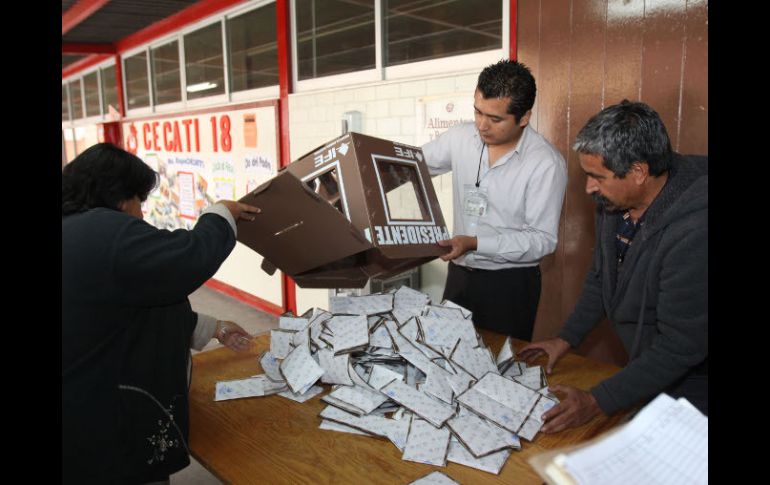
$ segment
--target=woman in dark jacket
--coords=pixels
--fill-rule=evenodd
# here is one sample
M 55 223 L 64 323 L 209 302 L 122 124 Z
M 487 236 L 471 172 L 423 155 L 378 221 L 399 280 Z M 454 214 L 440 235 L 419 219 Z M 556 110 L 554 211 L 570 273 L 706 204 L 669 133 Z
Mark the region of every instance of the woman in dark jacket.
M 169 475 L 189 465 L 188 434 L 188 388 L 190 347 L 200 349 L 214 336 L 234 351 L 248 348 L 250 335 L 234 322 L 224 322 L 193 311 L 187 296 L 212 277 L 235 246 L 236 222 L 239 218 L 253 220 L 259 208 L 232 201 L 221 201 L 203 211 L 193 230 L 161 230 L 143 221 L 141 205 L 157 182 L 157 174 L 137 157 L 110 144 L 97 144 L 86 150 L 62 170 L 62 467 L 64 483 L 141 483 L 168 480 Z

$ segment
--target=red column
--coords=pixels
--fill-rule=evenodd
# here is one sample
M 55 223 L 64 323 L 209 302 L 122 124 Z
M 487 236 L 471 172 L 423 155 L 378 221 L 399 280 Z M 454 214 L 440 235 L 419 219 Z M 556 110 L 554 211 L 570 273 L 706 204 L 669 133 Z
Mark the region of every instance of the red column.
M 122 58 L 120 54 L 115 54 L 115 69 L 116 83 L 118 102 L 121 118 L 125 117 L 126 107 L 125 109 L 124 94 L 122 80 Z
M 517 0 L 509 0 L 509 59 L 513 60 L 517 60 Z
M 277 44 L 280 95 L 279 106 L 280 167 L 286 167 L 291 161 L 290 155 L 289 132 L 288 96 L 292 91 L 291 58 L 290 42 L 291 38 L 290 19 L 290 8 L 288 0 L 276 0 Z M 286 273 L 282 273 L 283 304 L 284 310 L 297 313 L 296 296 L 296 284 Z

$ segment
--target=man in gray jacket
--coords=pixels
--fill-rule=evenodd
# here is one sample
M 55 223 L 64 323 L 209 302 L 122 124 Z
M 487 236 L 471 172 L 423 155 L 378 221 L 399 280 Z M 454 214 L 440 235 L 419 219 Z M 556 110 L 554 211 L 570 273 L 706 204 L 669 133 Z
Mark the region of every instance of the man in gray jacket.
M 629 358 L 628 364 L 619 372 L 587 391 L 564 385 L 551 386 L 551 390 L 564 395 L 561 402 L 543 415 L 545 432 L 556 432 L 581 425 L 602 413 L 608 415 L 643 404 L 664 391 L 674 397 L 684 397 L 704 413 L 708 414 L 708 161 L 705 156 L 683 156 L 673 152 L 666 129 L 657 113 L 645 103 L 624 101 L 594 115 L 578 134 L 573 147 L 587 176 L 586 191 L 598 202 L 595 220 L 596 238 L 592 263 L 576 306 L 557 337 L 524 346 L 520 355 L 527 363 L 544 354 L 548 356 L 547 373 L 570 348 L 576 347 L 603 318 L 607 317 L 623 343 Z

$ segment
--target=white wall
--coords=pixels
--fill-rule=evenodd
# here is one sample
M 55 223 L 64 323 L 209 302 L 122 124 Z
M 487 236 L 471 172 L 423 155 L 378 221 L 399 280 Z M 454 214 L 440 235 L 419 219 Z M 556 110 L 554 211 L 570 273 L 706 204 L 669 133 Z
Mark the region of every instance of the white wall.
M 476 66 L 470 71 L 444 76 L 423 77 L 418 79 L 380 82 L 364 85 L 289 95 L 290 147 L 291 160 L 295 160 L 341 134 L 341 121 L 346 111 L 358 111 L 362 113 L 362 125 L 359 131 L 368 135 L 419 146 L 428 140 L 417 128 L 418 117 L 417 108 L 421 98 L 443 95 L 465 94 L 471 100 L 480 68 Z M 437 259 L 421 267 L 422 291 L 429 294 L 434 301 L 440 302 L 446 274 L 446 263 Z M 433 178 L 434 187 L 448 228 L 452 231 L 452 192 L 451 173 Z M 328 289 L 304 289 L 297 287 L 297 309 L 300 314 L 310 308 L 319 307 L 328 309 Z

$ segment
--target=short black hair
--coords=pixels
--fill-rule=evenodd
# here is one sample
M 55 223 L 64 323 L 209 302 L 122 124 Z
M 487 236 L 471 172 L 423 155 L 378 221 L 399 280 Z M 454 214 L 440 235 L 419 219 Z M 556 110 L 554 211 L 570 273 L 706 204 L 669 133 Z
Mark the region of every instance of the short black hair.
M 121 203 L 137 196 L 143 202 L 157 185 L 158 177 L 155 171 L 136 156 L 110 143 L 99 143 L 88 148 L 62 169 L 62 215 L 83 212 L 96 207 L 103 207 L 118 210 Z
M 511 98 L 507 112 L 513 115 L 517 123 L 521 120 L 522 116 L 533 107 L 536 95 L 536 85 L 535 80 L 529 69 L 523 64 L 514 60 L 503 60 L 488 66 L 478 76 L 477 88 L 482 94 L 485 99 L 507 97 Z
M 667 131 L 658 113 L 645 103 L 630 101 L 625 99 L 619 103 L 608 107 L 591 117 L 577 135 L 572 148 L 579 153 L 602 156 L 604 167 L 610 170 L 619 178 L 623 178 L 630 170 L 634 162 L 644 162 L 649 166 L 649 174 L 656 177 L 671 169 L 671 161 L 673 152 Z

